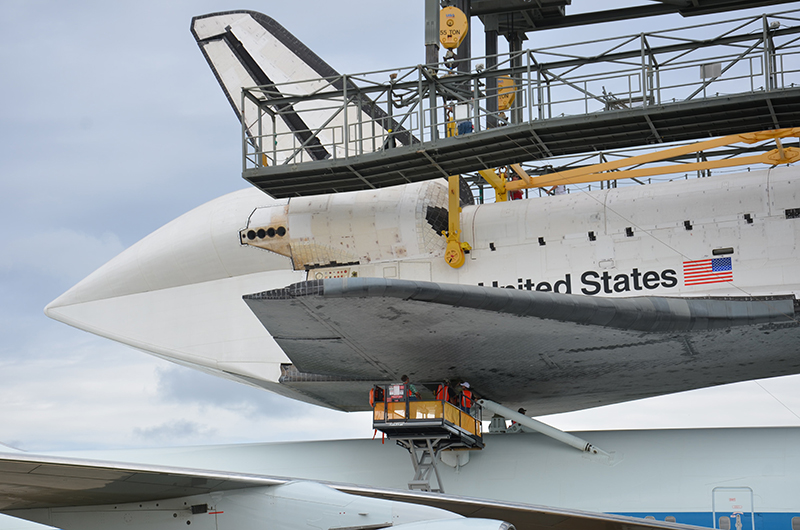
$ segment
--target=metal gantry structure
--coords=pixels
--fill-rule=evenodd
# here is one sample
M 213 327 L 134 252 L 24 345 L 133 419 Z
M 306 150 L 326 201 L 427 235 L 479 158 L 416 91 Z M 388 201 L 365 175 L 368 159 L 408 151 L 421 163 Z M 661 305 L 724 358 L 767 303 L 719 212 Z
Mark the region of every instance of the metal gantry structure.
M 476 187 L 482 182 L 476 172 L 510 164 L 540 162 L 552 158 L 792 126 L 800 120 L 800 15 L 796 10 L 719 22 L 468 59 L 469 71 L 455 69 L 452 62 L 401 68 L 243 89 L 243 177 L 275 198 L 375 188 L 460 174 L 466 175 Z M 291 115 L 301 117 L 301 123 L 316 124 L 303 131 L 279 126 Z M 447 129 L 466 122 L 472 132 L 449 137 Z M 514 100 L 507 112 L 496 111 L 498 97 Z M 505 90 L 489 90 L 500 78 L 513 80 Z

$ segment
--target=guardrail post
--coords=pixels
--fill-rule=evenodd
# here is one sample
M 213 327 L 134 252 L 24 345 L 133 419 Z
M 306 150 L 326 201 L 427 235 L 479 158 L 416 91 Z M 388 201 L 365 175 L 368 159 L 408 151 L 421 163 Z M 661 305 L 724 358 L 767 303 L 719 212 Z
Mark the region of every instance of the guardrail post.
M 527 116 L 527 121 L 531 121 L 533 118 L 533 105 L 531 71 L 531 53 L 526 51 L 526 87 L 527 87 L 524 91 L 527 101 L 526 100 Z
M 257 146 L 258 152 L 256 156 L 257 160 L 257 166 L 262 168 L 265 164 L 263 158 L 265 153 L 263 142 L 264 138 L 263 129 L 263 122 L 264 110 L 259 104 L 257 113 L 258 119 L 258 148 Z
M 358 111 L 357 115 L 358 119 L 358 145 L 357 154 L 359 155 L 364 154 L 363 143 L 363 123 L 364 119 L 363 106 L 363 99 L 360 90 L 357 86 L 357 95 L 358 105 L 357 109 Z
M 764 53 L 765 71 L 768 75 L 765 86 L 768 92 L 777 88 L 777 76 L 778 72 L 775 51 L 774 42 L 769 25 L 769 22 L 765 13 L 762 17 L 763 18 L 764 46 Z
M 763 57 L 764 88 L 766 92 L 771 90 L 770 81 L 771 79 L 770 64 L 768 46 L 768 21 L 765 13 L 762 17 L 762 29 Z
M 438 132 L 437 109 L 436 110 L 437 103 L 436 82 L 436 78 L 432 76 L 428 79 L 429 87 L 430 111 L 430 116 L 431 124 L 430 122 L 431 134 L 430 141 L 435 143 L 438 139 Z
M 241 95 L 242 121 L 241 119 L 242 155 L 242 171 L 244 172 L 247 168 L 247 129 L 246 125 L 247 121 L 245 115 L 245 90 L 242 90 Z
M 479 80 L 479 76 L 475 76 L 473 79 L 473 113 L 474 131 L 478 133 L 481 129 L 480 122 L 480 103 Z
M 344 114 L 343 120 L 344 126 L 343 136 L 344 148 L 344 156 L 346 160 L 349 155 L 349 128 L 347 106 L 348 108 L 347 87 L 347 74 L 342 74 L 343 90 L 343 108 L 342 110 Z M 332 149 L 334 158 L 336 157 L 335 138 L 335 127 L 332 131 L 333 144 Z
M 642 95 L 642 107 L 645 108 L 647 107 L 647 91 L 646 60 L 646 53 L 645 34 L 641 32 L 640 36 L 641 56 L 641 75 L 640 84 Z
M 417 91 L 420 99 L 418 107 L 419 107 L 418 114 L 419 128 L 418 133 L 420 142 L 425 142 L 424 111 L 424 104 L 422 95 L 423 93 L 423 73 L 422 69 L 426 67 L 419 65 L 417 67 L 417 72 L 418 78 L 417 83 L 418 87 Z
M 541 73 L 541 69 L 537 67 L 537 87 L 538 109 L 538 119 L 544 119 L 544 106 L 543 99 L 544 93 L 541 81 L 542 74 Z

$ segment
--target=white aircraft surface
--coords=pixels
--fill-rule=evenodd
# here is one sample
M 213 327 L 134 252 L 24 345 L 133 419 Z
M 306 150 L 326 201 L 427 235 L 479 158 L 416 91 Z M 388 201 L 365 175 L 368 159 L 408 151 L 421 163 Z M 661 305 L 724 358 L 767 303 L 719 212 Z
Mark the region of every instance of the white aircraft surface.
M 138 242 L 47 306 L 47 316 L 168 360 L 305 401 L 347 411 L 368 410 L 366 393 L 373 384 L 395 381 L 405 372 L 417 381 L 468 380 L 483 397 L 538 415 L 569 411 L 733 382 L 800 372 L 800 360 L 794 355 L 800 335 L 796 314 L 800 283 L 797 167 L 782 167 L 733 175 L 491 204 L 465 205 L 461 213 L 462 239 L 473 247 L 464 266 L 455 270 L 444 261 L 447 197 L 445 182 L 430 181 L 389 188 L 276 200 L 253 188 L 229 194 L 189 212 Z M 191 30 L 237 113 L 241 113 L 241 86 L 333 75 L 334 71 L 272 18 L 242 10 L 195 17 Z M 291 113 L 277 129 L 297 130 Z
M 439 469 L 447 495 L 408 491 L 405 486 L 413 471 L 405 450 L 379 439 L 258 444 L 43 455 L 16 453 L 0 455 L 0 512 L 65 529 L 167 528 L 188 526 L 213 529 L 280 528 L 383 528 L 387 526 L 416 528 L 421 520 L 429 530 L 503 529 L 508 521 L 520 528 L 584 528 L 588 529 L 687 528 L 697 527 L 745 530 L 792 530 L 800 521 L 796 492 L 800 491 L 800 457 L 795 449 L 800 441 L 799 428 L 766 428 L 580 432 L 581 436 L 610 451 L 610 456 L 587 455 L 535 433 L 488 434 L 483 451 L 445 453 Z
M 443 261 L 444 243 L 435 214 L 446 207 L 446 185 L 429 182 L 366 192 L 275 200 L 252 188 L 227 195 L 191 211 L 133 246 L 47 306 L 48 316 L 171 361 L 302 400 L 344 410 L 365 410 L 367 388 L 410 374 L 415 380 L 468 379 L 486 397 L 539 414 L 572 410 L 735 381 L 800 372 L 795 300 L 800 284 L 797 267 L 797 169 L 789 167 L 709 179 L 463 208 L 461 223 L 473 249 L 465 266 L 454 270 Z M 0 512 L 67 529 L 168 527 L 237 528 L 259 527 L 364 529 L 396 526 L 442 530 L 507 528 L 506 520 L 522 528 L 677 528 L 694 525 L 725 529 L 795 528 L 798 523 L 798 429 L 732 429 L 582 433 L 611 455 L 586 455 L 531 433 L 487 436 L 487 450 L 443 456 L 446 496 L 405 491 L 411 470 L 404 450 L 377 440 L 215 447 L 98 454 L 35 455 L 9 452 L 0 456 Z M 254 80 L 241 78 L 238 63 L 213 56 L 214 31 L 232 32 L 245 44 L 275 51 L 283 62 L 254 54 L 273 79 L 306 66 L 249 12 L 198 17 L 193 28 L 228 95 Z M 716 269 L 699 276 L 692 268 L 701 261 Z

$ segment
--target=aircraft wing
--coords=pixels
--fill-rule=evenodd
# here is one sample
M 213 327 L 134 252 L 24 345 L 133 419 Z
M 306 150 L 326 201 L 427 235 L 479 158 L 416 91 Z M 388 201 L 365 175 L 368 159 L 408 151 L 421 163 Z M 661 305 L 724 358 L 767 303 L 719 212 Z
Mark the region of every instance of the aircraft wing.
M 446 379 L 468 381 L 479 395 L 514 408 L 524 406 L 532 416 L 586 408 L 731 382 L 800 372 L 800 360 L 793 353 L 800 335 L 793 297 L 691 298 L 646 297 L 612 298 L 379 278 L 348 278 L 310 281 L 243 297 L 248 305 L 292 361 L 292 370 L 286 369 L 281 382 L 342 410 L 367 410 L 367 388 L 375 382 L 397 381 L 406 373 L 418 384 Z M 353 381 L 349 393 L 337 391 L 325 381 Z
M 215 491 L 224 491 L 249 487 L 278 485 L 286 483 L 290 479 L 229 473 L 203 472 L 157 466 L 144 466 L 136 464 L 123 464 L 19 453 L 7 454 L 0 453 L 0 511 L 7 514 L 10 510 L 95 505 L 136 502 L 203 494 Z
M 291 478 L 165 467 L 13 453 L 0 455 L 0 512 L 25 518 L 26 510 L 112 505 L 169 499 L 226 491 L 288 484 Z M 640 530 L 653 529 L 698 530 L 693 526 L 621 516 L 517 503 L 509 503 L 436 494 L 322 482 L 327 486 L 349 494 L 441 508 L 466 517 L 499 519 L 512 523 L 520 529 Z

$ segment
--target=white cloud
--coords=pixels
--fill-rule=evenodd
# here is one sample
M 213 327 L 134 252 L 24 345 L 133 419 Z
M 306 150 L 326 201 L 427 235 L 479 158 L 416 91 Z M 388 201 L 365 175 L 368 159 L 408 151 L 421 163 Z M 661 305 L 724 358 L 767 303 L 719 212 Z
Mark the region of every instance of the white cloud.
M 11 358 L 0 361 L 0 425 L 0 441 L 17 448 L 34 451 L 100 448 L 123 448 L 225 443 L 364 437 L 372 434 L 370 415 L 341 413 L 301 403 L 241 384 L 217 378 L 163 361 L 121 345 L 83 334 L 83 340 L 73 340 L 48 350 L 48 354 L 30 359 Z
M 198 438 L 205 439 L 212 437 L 217 433 L 216 429 L 208 428 L 194 421 L 189 421 L 184 419 L 172 422 L 165 422 L 152 427 L 137 427 L 132 430 L 135 436 L 146 440 L 147 445 L 154 443 L 162 444 L 167 443 L 173 443 L 177 440 L 193 440 Z
M 124 248 L 117 235 L 106 231 L 97 236 L 62 227 L 54 226 L 48 229 L 39 228 L 10 236 L 4 237 L 4 251 L 0 258 L 0 272 L 27 271 L 76 282 L 86 275 L 88 271 L 92 271 L 121 252 Z

